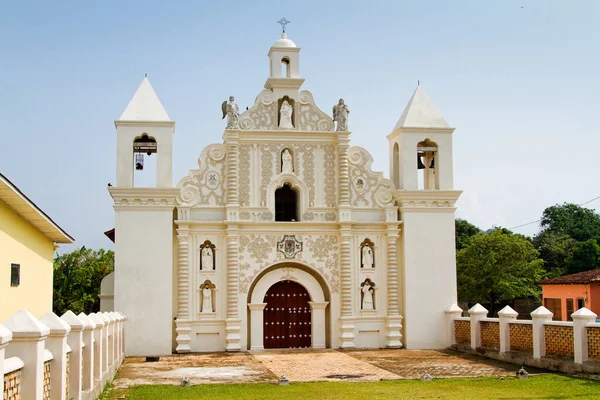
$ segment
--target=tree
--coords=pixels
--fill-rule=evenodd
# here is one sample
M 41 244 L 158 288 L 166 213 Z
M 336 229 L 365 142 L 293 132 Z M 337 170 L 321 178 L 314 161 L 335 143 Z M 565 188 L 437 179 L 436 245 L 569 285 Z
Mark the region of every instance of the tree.
M 458 252 L 457 257 L 458 289 L 459 299 L 469 301 L 478 302 L 490 305 L 490 315 L 494 315 L 496 306 L 502 303 L 525 297 L 539 297 L 540 292 L 536 284 L 544 275 L 543 260 L 539 258 L 539 253 L 535 248 L 532 243 L 521 235 L 506 233 L 498 229 L 489 233 L 474 236 L 468 246 Z
M 579 242 L 583 242 L 589 239 L 600 239 L 600 216 L 594 210 L 585 208 L 575 204 L 565 203 L 561 205 L 556 205 L 546 208 L 543 213 L 541 221 L 542 233 L 546 232 L 559 233 L 565 234 Z
M 470 242 L 472 237 L 483 232 L 481 229 L 465 220 L 459 219 L 455 219 L 455 236 L 456 250 L 458 251 L 466 247 Z
M 539 252 L 541 257 L 544 261 L 544 267 L 548 273 L 548 277 L 555 277 L 560 276 L 566 272 L 566 266 L 567 260 L 571 258 L 574 249 L 577 242 L 567 234 L 558 232 L 547 231 L 543 231 L 534 238 L 534 244 Z
M 600 268 L 600 247 L 595 239 L 590 239 L 584 242 L 579 242 L 575 245 L 571 255 L 567 262 L 567 272 L 570 274 Z
M 99 297 L 101 280 L 114 270 L 114 252 L 101 249 L 97 251 L 83 247 L 67 254 L 57 255 L 54 260 L 54 284 L 53 309 L 56 314 L 61 315 L 68 310 L 72 310 L 76 314 L 83 312 L 87 314 L 99 311 L 100 302 Z

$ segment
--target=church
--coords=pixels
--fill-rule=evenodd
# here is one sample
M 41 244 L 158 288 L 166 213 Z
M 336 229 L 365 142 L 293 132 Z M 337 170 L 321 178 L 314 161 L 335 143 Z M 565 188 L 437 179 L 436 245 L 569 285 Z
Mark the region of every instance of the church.
M 388 134 L 390 179 L 370 168 L 374 158 L 363 148 L 351 146 L 347 107 L 341 99 L 334 107 L 333 117 L 319 108 L 300 73 L 300 48 L 284 33 L 268 51 L 268 77 L 253 106 L 241 114 L 233 97 L 222 105 L 225 129 L 221 141 L 199 150 L 198 167 L 174 183 L 172 173 L 175 127 L 146 77 L 120 118 L 115 121 L 117 139 L 116 184 L 109 188 L 115 211 L 115 254 L 114 307 L 128 316 L 125 341 L 127 356 L 157 356 L 175 353 L 261 350 L 272 348 L 387 348 L 436 349 L 448 347 L 445 312 L 457 299 L 454 226 L 456 201 L 462 192 L 453 188 L 452 136 L 454 132 L 419 85 L 395 125 Z M 143 167 L 143 156 L 156 157 L 156 187 L 136 187 L 133 172 Z

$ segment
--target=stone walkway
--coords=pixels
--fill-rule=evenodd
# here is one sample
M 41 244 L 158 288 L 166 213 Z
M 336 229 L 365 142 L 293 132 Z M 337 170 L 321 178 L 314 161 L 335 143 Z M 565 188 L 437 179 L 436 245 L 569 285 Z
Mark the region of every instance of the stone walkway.
M 268 350 L 250 353 L 207 353 L 161 357 L 159 362 L 149 363 L 143 358 L 127 358 L 121 368 L 118 379 L 114 382 L 115 388 L 125 388 L 132 385 L 163 384 L 178 385 L 183 377 L 189 377 L 192 384 L 219 383 L 276 382 L 279 376 L 284 375 L 292 382 L 325 381 L 374 381 L 396 379 L 412 379 L 419 378 L 426 372 L 437 378 L 514 375 L 520 366 L 451 351 L 409 350 L 378 350 L 340 351 L 328 349 L 324 350 Z

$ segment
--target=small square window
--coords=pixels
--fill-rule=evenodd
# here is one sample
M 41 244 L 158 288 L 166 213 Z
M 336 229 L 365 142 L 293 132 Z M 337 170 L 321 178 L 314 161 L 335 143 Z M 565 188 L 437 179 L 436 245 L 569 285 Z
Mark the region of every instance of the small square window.
M 13 264 L 15 263 L 11 264 L 11 286 L 15 287 L 20 285 L 20 264 Z

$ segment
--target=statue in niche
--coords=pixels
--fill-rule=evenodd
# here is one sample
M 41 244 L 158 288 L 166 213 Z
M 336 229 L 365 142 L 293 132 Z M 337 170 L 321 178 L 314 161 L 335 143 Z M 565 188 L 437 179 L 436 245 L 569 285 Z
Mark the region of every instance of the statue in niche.
M 204 313 L 212 313 L 213 311 L 212 300 L 212 290 L 211 285 L 209 280 L 202 285 L 202 301 L 201 312 Z
M 283 152 L 281 157 L 282 165 L 281 172 L 284 173 L 293 173 L 293 158 L 289 150 L 289 149 L 286 148 Z
M 362 250 L 362 267 L 365 268 L 373 268 L 374 264 L 373 250 L 372 249 L 370 245 L 366 244 L 364 244 Z
M 233 96 L 229 96 L 229 102 L 225 101 L 222 104 L 223 119 L 227 116 L 227 124 L 226 129 L 239 129 L 239 109 L 237 105 L 234 100 Z
M 349 108 L 345 104 L 343 99 L 339 99 L 339 102 L 333 108 L 333 122 L 337 121 L 337 126 L 336 131 L 348 131 L 348 120 Z
M 361 286 L 362 286 L 361 290 L 363 295 L 362 296 L 362 310 L 374 310 L 374 302 L 373 298 L 374 292 L 374 284 L 367 278 Z
M 209 242 L 211 241 L 206 241 L 201 248 L 201 256 L 200 269 L 205 271 L 210 270 L 215 270 L 215 259 L 214 246 Z
M 279 128 L 284 129 L 293 129 L 294 127 L 292 123 L 292 115 L 293 109 L 287 100 L 283 100 L 280 110 L 280 119 Z

